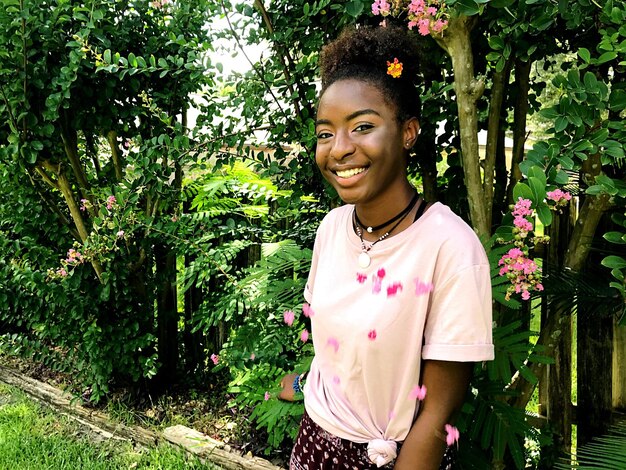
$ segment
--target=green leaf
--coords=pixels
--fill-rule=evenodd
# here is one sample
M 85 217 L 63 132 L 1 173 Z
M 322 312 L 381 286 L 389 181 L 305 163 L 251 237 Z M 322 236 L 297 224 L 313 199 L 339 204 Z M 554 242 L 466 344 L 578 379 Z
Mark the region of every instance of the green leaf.
M 617 57 L 617 53 L 612 51 L 611 51 L 603 53 L 598 59 L 597 58 L 594 62 L 598 65 L 605 63 L 614 59 Z
M 351 0 L 346 4 L 345 9 L 346 13 L 351 16 L 355 18 L 359 16 L 362 12 L 364 9 L 364 2 L 361 0 Z
M 533 199 L 533 195 L 532 191 L 530 187 L 524 183 L 518 182 L 514 188 L 513 193 L 513 197 L 514 201 L 518 201 L 519 198 L 527 199 L 531 200 Z
M 527 176 L 535 178 L 544 186 L 546 186 L 547 182 L 547 178 L 544 171 L 540 166 L 534 165 L 528 170 L 528 174 Z
M 624 234 L 621 232 L 615 231 L 606 232 L 603 236 L 604 239 L 612 243 L 619 244 L 626 244 L 626 242 L 623 238 Z
M 504 48 L 504 43 L 503 39 L 499 36 L 490 36 L 488 40 L 489 46 L 493 49 L 497 51 L 503 50 Z
M 564 185 L 568 183 L 569 181 L 569 175 L 563 170 L 559 170 L 556 174 L 555 181 L 554 179 L 555 183 L 556 183 L 560 185 Z
M 621 269 L 626 268 L 626 260 L 619 256 L 612 255 L 604 258 L 600 263 L 604 266 L 613 269 Z
M 544 226 L 548 226 L 551 225 L 552 221 L 552 212 L 548 206 L 547 204 L 543 203 L 537 207 L 537 214 L 540 220 Z
M 613 89 L 609 97 L 609 108 L 611 111 L 618 112 L 626 108 L 626 91 L 621 89 Z
M 590 63 L 591 59 L 591 55 L 588 49 L 584 48 L 580 48 L 578 51 L 578 54 L 584 62 L 589 63 Z
M 458 0 L 454 5 L 459 13 L 463 15 L 470 16 L 476 15 L 480 12 L 480 8 L 477 2 L 472 0 Z
M 568 121 L 566 117 L 564 116 L 559 116 L 555 121 L 554 128 L 555 126 L 555 131 L 558 133 L 562 132 L 567 126 L 568 125 Z
M 543 175 L 543 181 L 539 178 L 532 176 L 528 178 L 528 182 L 533 195 L 532 200 L 536 206 L 539 204 L 546 198 L 546 192 L 545 175 Z
M 110 64 L 111 62 L 111 51 L 110 49 L 106 49 L 103 54 L 103 59 L 105 63 Z

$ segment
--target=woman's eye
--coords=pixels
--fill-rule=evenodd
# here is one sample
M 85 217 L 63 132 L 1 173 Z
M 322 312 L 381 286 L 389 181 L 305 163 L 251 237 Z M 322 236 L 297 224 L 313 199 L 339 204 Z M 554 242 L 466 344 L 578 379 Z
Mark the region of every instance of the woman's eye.
M 374 127 L 370 124 L 359 124 L 355 129 L 356 132 L 361 132 L 366 131 Z
M 322 131 L 317 134 L 317 138 L 318 140 L 322 139 L 326 139 L 332 136 L 329 132 L 323 131 Z

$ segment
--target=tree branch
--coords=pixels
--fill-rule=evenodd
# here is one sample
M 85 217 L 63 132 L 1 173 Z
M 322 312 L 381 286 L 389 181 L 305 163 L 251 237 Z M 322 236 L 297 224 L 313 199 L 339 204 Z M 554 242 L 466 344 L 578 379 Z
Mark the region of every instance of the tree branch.
M 232 24 L 229 17 L 225 6 L 223 0 L 221 2 L 222 8 L 230 30 L 233 37 L 238 47 L 261 81 L 265 86 L 268 92 L 278 107 L 280 111 L 283 116 L 288 117 L 274 93 L 270 86 L 265 79 L 262 73 L 258 69 L 248 56 L 245 51 L 239 37 Z
M 114 130 L 110 130 L 107 134 L 107 140 L 111 149 L 113 165 L 115 170 L 116 179 L 119 181 L 122 181 L 123 177 L 121 153 L 117 144 L 117 134 Z
M 502 112 L 505 90 L 508 84 L 510 71 L 512 60 L 507 60 L 503 70 L 494 72 L 492 79 L 491 96 L 489 110 L 486 149 L 485 153 L 483 189 L 487 206 L 486 213 L 489 219 L 491 225 L 493 209 L 495 169 L 498 147 L 498 140 L 501 123 Z
M 487 202 L 482 186 L 478 147 L 478 131 L 477 102 L 480 98 L 484 90 L 484 81 L 475 79 L 470 32 L 476 21 L 465 16 L 452 18 L 442 38 L 437 39 L 438 43 L 445 49 L 452 59 L 454 75 L 454 81 L 460 127 L 461 153 L 464 174 L 464 178 L 468 193 L 468 201 L 472 225 L 478 235 L 487 238 L 491 233 L 490 216 L 485 208 L 492 206 L 492 202 Z
M 530 80 L 529 80 L 532 62 L 526 61 L 516 60 L 515 69 L 515 85 L 517 89 L 516 98 L 514 108 L 513 141 L 510 178 L 508 184 L 506 202 L 511 203 L 513 198 L 513 189 L 517 182 L 522 179 L 522 174 L 519 167 L 524 155 L 524 148 L 527 137 L 526 129 L 527 115 L 529 106 L 528 101 L 528 95 L 530 87 Z

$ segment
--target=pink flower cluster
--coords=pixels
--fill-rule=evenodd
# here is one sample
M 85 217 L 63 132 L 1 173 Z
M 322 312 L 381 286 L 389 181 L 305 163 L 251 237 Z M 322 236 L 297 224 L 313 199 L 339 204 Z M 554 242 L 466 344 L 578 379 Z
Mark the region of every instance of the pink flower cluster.
M 508 301 L 513 293 L 521 293 L 522 299 L 527 300 L 531 297 L 531 290 L 542 291 L 544 286 L 541 283 L 541 270 L 533 260 L 529 259 L 524 251 L 517 247 L 511 249 L 500 259 L 498 264 L 502 266 L 499 272 L 500 276 L 506 276 L 510 279 L 512 284 L 507 290 L 505 297 Z
M 443 2 L 439 0 L 411 0 L 407 3 L 402 1 L 393 1 L 393 13 L 392 6 L 388 0 L 375 0 L 372 5 L 372 14 L 385 17 L 391 14 L 399 14 L 402 10 L 406 10 L 409 21 L 408 26 L 410 30 L 417 26 L 419 34 L 425 36 L 433 33 L 440 34 L 444 31 L 448 24 L 448 15 L 444 8 Z
M 528 232 L 533 231 L 533 224 L 526 218 L 534 216 L 534 210 L 530 208 L 532 203 L 529 199 L 524 199 L 520 197 L 513 208 L 512 214 L 514 218 L 514 224 L 515 226 L 514 233 L 518 233 L 521 238 L 526 238 Z
M 375 0 L 372 5 L 372 13 L 375 15 L 379 15 L 386 16 L 390 14 L 390 12 L 391 6 L 387 0 Z
M 67 256 L 67 258 L 63 261 L 67 265 L 72 265 L 72 266 L 80 264 L 84 261 L 83 256 L 80 252 L 72 248 L 68 251 Z
M 112 195 L 107 198 L 106 205 L 107 209 L 110 210 L 115 206 L 117 202 L 115 196 Z
M 553 191 L 548 191 L 546 194 L 546 198 L 550 201 L 554 201 L 556 207 L 561 207 L 566 205 L 570 201 L 572 196 L 569 192 L 563 191 L 561 189 L 557 189 Z
M 426 36 L 432 33 L 441 34 L 448 24 L 445 13 L 441 7 L 440 2 L 436 0 L 424 1 L 426 0 L 412 0 L 408 6 L 409 29 L 418 28 L 419 34 Z

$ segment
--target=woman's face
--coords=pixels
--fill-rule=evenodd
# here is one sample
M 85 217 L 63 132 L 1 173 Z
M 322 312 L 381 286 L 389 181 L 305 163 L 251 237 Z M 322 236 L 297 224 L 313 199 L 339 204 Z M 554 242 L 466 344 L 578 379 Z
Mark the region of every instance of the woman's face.
M 319 102 L 316 124 L 317 145 L 316 152 L 316 162 L 323 175 L 334 187 L 344 202 L 362 205 L 389 205 L 394 208 L 399 196 L 403 202 L 407 188 L 406 167 L 407 141 L 413 145 L 419 126 L 415 118 L 400 124 L 396 117 L 396 109 L 388 103 L 374 85 L 353 79 L 349 79 L 336 82 L 326 89 Z

